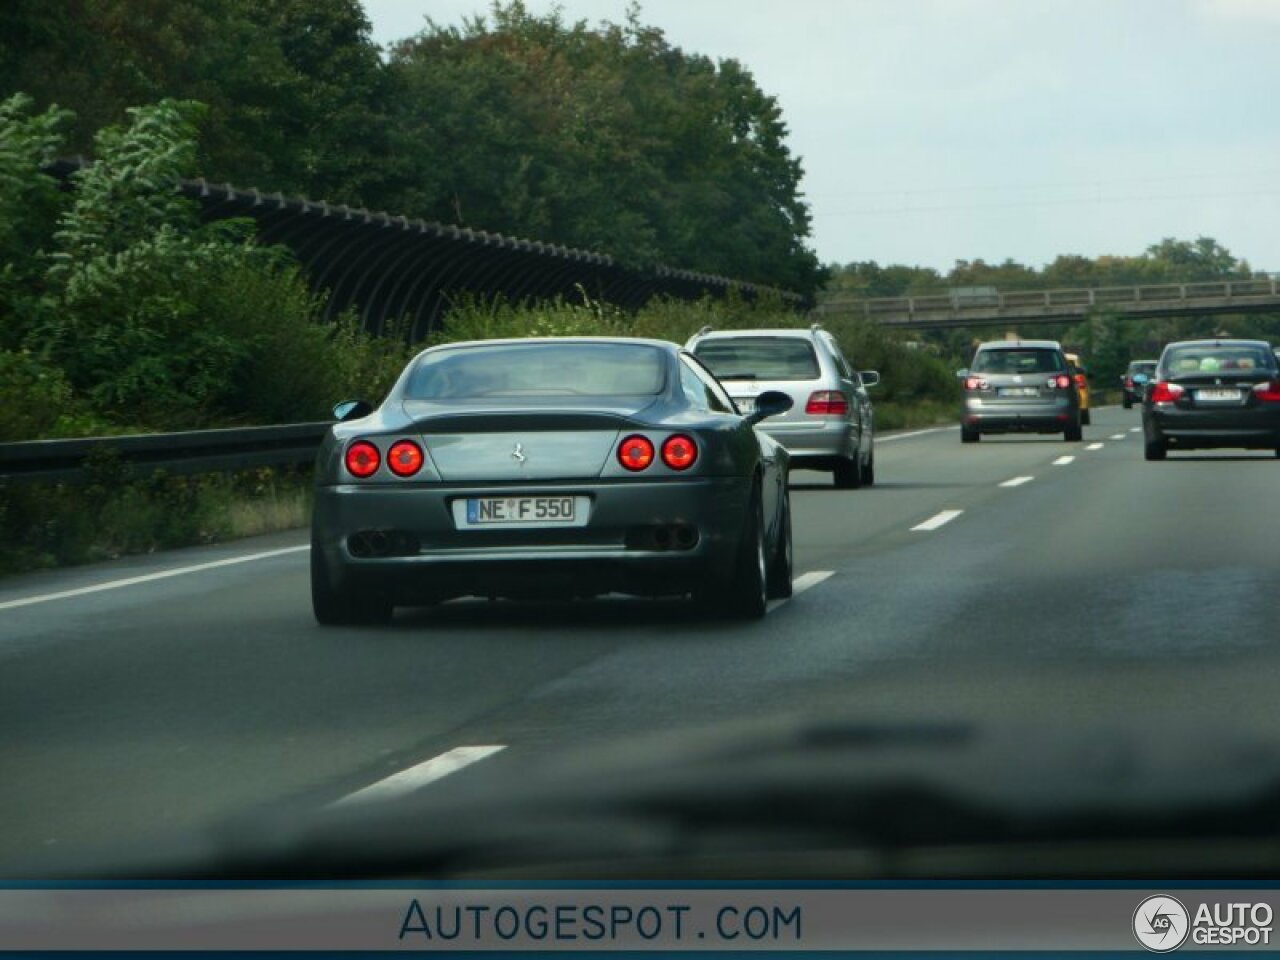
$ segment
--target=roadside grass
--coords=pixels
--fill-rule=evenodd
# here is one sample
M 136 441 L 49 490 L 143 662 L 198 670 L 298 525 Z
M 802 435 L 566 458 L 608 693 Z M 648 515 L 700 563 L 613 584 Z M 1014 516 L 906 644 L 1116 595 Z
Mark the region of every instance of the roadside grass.
M 175 476 L 159 472 L 140 479 L 120 463 L 102 457 L 89 466 L 86 483 L 0 485 L 0 575 L 94 562 L 185 546 L 206 544 L 305 526 L 311 509 L 311 470 L 260 469 L 225 475 Z

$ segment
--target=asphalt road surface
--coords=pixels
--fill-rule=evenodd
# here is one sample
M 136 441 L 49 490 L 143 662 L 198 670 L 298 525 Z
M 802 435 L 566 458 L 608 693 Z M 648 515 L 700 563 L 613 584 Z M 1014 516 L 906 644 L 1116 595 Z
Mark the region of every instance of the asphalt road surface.
M 880 438 L 875 489 L 836 491 L 825 473 L 793 475 L 797 595 L 754 624 L 698 620 L 684 602 L 611 599 L 575 604 L 456 603 L 400 612 L 386 628 L 321 629 L 311 620 L 304 531 L 0 581 L 0 867 L 107 843 L 141 843 L 160 830 L 194 829 L 285 804 L 317 806 L 439 787 L 443 778 L 481 778 L 513 758 L 585 743 L 607 745 L 639 732 L 680 731 L 746 715 L 838 705 L 870 718 L 1024 718 L 1055 722 L 1173 716 L 1271 732 L 1280 724 L 1280 461 L 1265 453 L 1202 452 L 1143 462 L 1137 412 L 1106 407 L 1078 445 L 1047 437 L 990 438 L 963 447 L 953 426 Z

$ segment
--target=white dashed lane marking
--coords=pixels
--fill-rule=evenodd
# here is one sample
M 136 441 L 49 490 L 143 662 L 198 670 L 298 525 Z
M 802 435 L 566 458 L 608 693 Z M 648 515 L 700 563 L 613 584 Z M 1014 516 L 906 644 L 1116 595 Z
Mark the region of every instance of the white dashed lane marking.
M 944 510 L 925 521 L 911 528 L 912 532 L 921 531 L 930 531 L 935 530 L 950 522 L 963 513 L 963 510 Z
M 334 807 L 388 800 L 413 792 L 505 749 L 505 745 L 478 745 L 457 747 L 431 759 L 376 782 L 344 797 L 334 803 Z
M 1090 451 L 1095 451 L 1103 448 L 1105 444 L 1098 442 L 1089 445 L 1085 447 L 1085 450 Z
M 1068 465 L 1074 461 L 1075 457 L 1070 455 L 1064 455 L 1053 461 L 1053 465 L 1057 466 Z
M 1116 434 L 1109 437 L 1110 440 L 1117 441 L 1125 439 L 1126 435 L 1123 433 L 1119 433 L 1121 434 Z
M 1033 480 L 1035 478 L 1031 476 L 1018 476 L 1005 481 L 999 484 L 999 486 L 1007 488 L 1020 486 Z

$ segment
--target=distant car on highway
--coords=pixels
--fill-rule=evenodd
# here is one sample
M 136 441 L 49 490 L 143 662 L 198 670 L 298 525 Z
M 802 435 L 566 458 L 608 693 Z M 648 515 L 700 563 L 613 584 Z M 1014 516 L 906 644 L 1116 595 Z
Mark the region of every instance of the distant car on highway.
M 1083 425 L 1091 425 L 1091 394 L 1088 379 L 1088 371 L 1081 362 L 1078 354 L 1072 353 L 1066 353 L 1065 355 L 1071 369 L 1071 375 L 1076 386 L 1080 401 L 1081 421 Z
M 979 345 L 969 368 L 958 371 L 964 390 L 961 435 L 962 443 L 978 442 L 982 434 L 1015 432 L 1062 433 L 1068 443 L 1082 440 L 1080 396 L 1070 365 L 1058 342 L 1046 340 L 1022 341 L 994 341 Z
M 1136 403 L 1141 403 L 1147 385 L 1153 377 L 1158 363 L 1158 360 L 1140 360 L 1131 362 L 1121 378 L 1122 390 L 1122 407 L 1129 410 Z
M 386 621 L 396 605 L 424 605 L 456 597 L 587 597 L 610 592 L 640 595 L 691 594 L 726 616 L 763 617 L 768 598 L 790 596 L 792 576 L 791 512 L 787 483 L 789 454 L 755 424 L 790 409 L 791 399 L 778 391 L 758 394 L 753 412 L 742 416 L 717 380 L 695 357 L 670 342 L 620 338 L 536 338 L 451 344 L 426 349 L 409 363 L 379 408 L 355 400 L 342 404 L 318 455 L 311 546 L 311 581 L 314 616 L 322 625 Z
M 857 488 L 875 483 L 875 432 L 874 407 L 867 389 L 879 383 L 878 371 L 855 371 L 833 335 L 816 325 L 808 329 L 769 329 L 717 331 L 703 330 L 685 345 L 718 377 L 745 412 L 752 409 L 757 397 L 769 391 L 783 392 L 793 399 L 792 409 L 761 424 L 761 429 L 787 447 L 793 467 L 832 471 L 836 487 Z
M 1271 346 L 1263 341 L 1219 339 L 1177 342 L 1167 345 L 1158 363 L 1156 375 L 1143 400 L 1143 420 L 1146 460 L 1163 460 L 1171 449 L 1224 448 L 1273 449 L 1280 458 L 1280 364 Z

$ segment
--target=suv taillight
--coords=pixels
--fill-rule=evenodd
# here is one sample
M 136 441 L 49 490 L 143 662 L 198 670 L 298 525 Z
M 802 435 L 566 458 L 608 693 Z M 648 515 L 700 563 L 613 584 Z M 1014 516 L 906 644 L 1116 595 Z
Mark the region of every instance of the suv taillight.
M 1280 380 L 1256 384 L 1253 389 L 1256 396 L 1261 400 L 1265 402 L 1280 402 Z
M 987 389 L 989 385 L 987 381 L 978 377 L 969 377 L 965 379 L 964 387 L 966 391 L 973 391 Z
M 1150 398 L 1153 403 L 1173 403 L 1184 394 L 1184 389 L 1181 385 L 1160 381 L 1153 385 Z
M 833 415 L 840 416 L 847 415 L 849 411 L 849 403 L 847 397 L 840 391 L 815 391 L 808 399 L 805 410 L 807 415 Z
M 1047 387 L 1065 390 L 1071 387 L 1071 379 L 1066 374 L 1061 374 L 1054 377 L 1050 377 L 1047 382 Z

